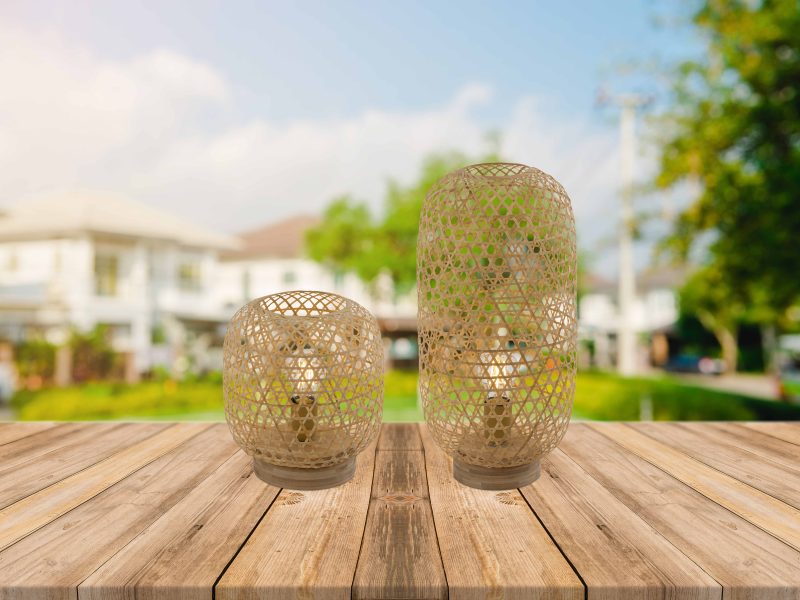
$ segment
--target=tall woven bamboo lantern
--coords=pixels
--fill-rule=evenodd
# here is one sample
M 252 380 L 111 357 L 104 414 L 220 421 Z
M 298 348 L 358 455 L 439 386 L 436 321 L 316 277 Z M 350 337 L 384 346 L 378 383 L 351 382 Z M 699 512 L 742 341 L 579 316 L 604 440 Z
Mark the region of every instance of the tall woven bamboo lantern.
M 241 308 L 233 318 L 224 341 L 223 383 L 226 419 L 235 441 L 253 458 L 255 474 L 268 483 L 281 487 L 306 490 L 326 488 L 346 482 L 354 475 L 356 456 L 378 433 L 382 412 L 383 388 L 383 347 L 376 319 L 356 302 L 335 294 L 311 291 L 292 291 L 259 298 Z
M 473 165 L 445 176 L 430 189 L 422 209 L 417 254 L 420 360 L 420 390 L 426 420 L 434 440 L 453 457 L 455 479 L 467 485 L 484 489 L 508 489 L 527 485 L 539 477 L 541 457 L 557 446 L 568 426 L 575 389 L 577 324 L 576 317 L 577 266 L 575 225 L 570 201 L 563 187 L 552 177 L 535 168 L 519 164 L 494 163 Z

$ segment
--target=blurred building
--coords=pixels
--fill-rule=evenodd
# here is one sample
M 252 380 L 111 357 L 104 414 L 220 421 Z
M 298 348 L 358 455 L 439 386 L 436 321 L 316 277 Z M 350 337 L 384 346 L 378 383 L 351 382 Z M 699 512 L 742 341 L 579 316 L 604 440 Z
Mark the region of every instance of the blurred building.
M 664 364 L 669 356 L 669 338 L 679 317 L 677 291 L 686 279 L 686 273 L 683 269 L 660 268 L 645 270 L 636 276 L 636 297 L 633 308 L 633 324 L 638 337 L 639 355 L 638 365 L 640 369 Z M 584 365 L 602 368 L 613 368 L 616 363 L 616 336 L 619 325 L 619 311 L 617 299 L 617 283 L 591 274 L 587 279 L 584 292 L 579 300 L 579 338 L 591 347 L 590 356 L 583 358 Z
M 384 276 L 369 286 L 352 273 L 337 273 L 306 256 L 304 249 L 307 232 L 321 221 L 317 216 L 298 215 L 238 234 L 239 244 L 237 249 L 222 253 L 217 284 L 218 300 L 223 307 L 232 312 L 245 303 L 257 297 L 287 290 L 319 290 L 332 292 L 351 298 L 368 308 L 378 318 L 386 346 L 386 357 L 391 364 L 402 366 L 416 363 L 416 294 L 400 296 L 395 295 L 391 278 Z
M 238 234 L 238 248 L 222 252 L 216 291 L 218 301 L 232 311 L 254 298 L 282 291 L 304 289 L 330 291 L 349 297 L 358 302 L 367 305 L 371 303 L 370 290 L 353 274 L 336 274 L 322 265 L 306 257 L 304 250 L 306 231 L 319 224 L 320 219 L 314 216 L 298 215 Z
M 37 334 L 58 345 L 64 342 L 72 328 L 86 331 L 101 323 L 110 329 L 114 349 L 130 356 L 132 371 L 143 372 L 158 364 L 170 365 L 184 363 L 184 367 L 210 368 L 219 360 L 204 350 L 216 347 L 229 314 L 217 301 L 216 287 L 219 275 L 219 253 L 237 248 L 237 239 L 203 229 L 161 210 L 123 198 L 90 192 L 46 196 L 0 214 L 0 337 L 15 341 Z
M 14 342 L 38 336 L 62 346 L 73 329 L 87 331 L 101 324 L 108 329 L 114 349 L 129 358 L 128 370 L 136 375 L 160 366 L 177 373 L 221 369 L 221 347 L 227 321 L 240 306 L 256 297 L 292 289 L 312 289 L 335 292 L 351 298 L 371 309 L 385 329 L 388 359 L 398 363 L 416 361 L 416 296 L 395 297 L 390 278 L 381 277 L 369 287 L 352 274 L 336 274 L 304 255 L 305 233 L 320 220 L 312 216 L 296 216 L 230 237 L 210 231 L 161 210 L 130 200 L 93 192 L 51 195 L 0 213 L 0 338 Z M 65 383 L 64 365 L 59 366 L 56 377 Z

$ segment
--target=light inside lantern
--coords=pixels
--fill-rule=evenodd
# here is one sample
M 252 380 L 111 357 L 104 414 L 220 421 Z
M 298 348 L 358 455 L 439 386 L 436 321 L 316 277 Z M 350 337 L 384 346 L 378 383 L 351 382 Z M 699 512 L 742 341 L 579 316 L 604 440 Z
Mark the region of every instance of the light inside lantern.
M 512 402 L 508 376 L 507 353 L 503 352 L 498 353 L 484 352 L 480 354 L 481 383 L 487 392 L 483 405 L 483 435 L 489 447 L 506 446 L 512 424 Z
M 316 429 L 316 419 L 318 415 L 318 407 L 317 394 L 323 370 L 314 367 L 312 358 L 302 357 L 297 360 L 298 376 L 294 383 L 294 392 L 290 399 L 292 406 L 292 413 L 291 426 L 297 441 L 301 443 L 311 442 Z

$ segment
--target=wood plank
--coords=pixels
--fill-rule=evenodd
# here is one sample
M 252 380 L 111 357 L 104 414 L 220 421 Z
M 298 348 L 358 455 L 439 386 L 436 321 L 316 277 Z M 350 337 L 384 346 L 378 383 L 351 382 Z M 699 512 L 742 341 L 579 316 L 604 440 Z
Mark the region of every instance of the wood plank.
M 800 422 L 748 422 L 741 425 L 800 446 Z
M 435 443 L 424 425 L 420 427 L 425 453 L 430 498 L 451 599 L 518 598 L 565 598 L 584 599 L 584 586 L 548 535 L 518 491 L 496 492 L 472 489 L 457 483 L 452 476 L 452 461 Z
M 106 490 L 0 553 L 0 600 L 76 600 L 78 585 L 203 481 L 235 452 L 236 448 L 223 425 L 203 429 L 198 433 Z
M 283 490 L 216 586 L 215 599 L 222 600 L 313 598 L 317 600 L 351 597 L 351 590 L 368 510 L 376 447 L 374 442 L 358 456 L 355 476 L 350 482 L 330 489 L 314 491 Z
M 653 598 L 690 599 L 720 599 L 723 587 L 614 496 L 561 451 L 557 449 L 543 459 L 541 479 L 520 490 L 555 541 L 580 575 L 587 587 L 589 600 L 601 600 Z
M 403 450 L 401 444 L 405 443 L 407 448 L 422 447 L 417 425 L 384 425 L 380 440 L 392 439 L 391 450 L 378 451 L 376 455 L 372 493 L 360 555 L 353 584 L 352 597 L 356 599 L 409 599 L 447 598 L 447 585 L 441 560 L 428 492 L 424 453 L 420 450 Z
M 147 464 L 158 458 L 209 427 L 209 424 L 179 423 L 112 456 L 90 467 L 37 492 L 5 508 L 0 511 L 0 551 L 34 531 L 80 505 Z
M 21 466 L 47 453 L 73 443 L 84 441 L 90 439 L 100 431 L 107 431 L 119 425 L 114 423 L 63 423 L 52 428 L 47 428 L 43 431 L 26 436 L 14 442 L 0 446 L 0 460 L 5 468 Z
M 789 544 L 800 551 L 800 510 L 713 468 L 645 435 L 631 425 L 619 423 L 590 424 L 614 441 L 688 485 L 710 499 Z
M 800 463 L 795 457 L 795 466 L 792 467 L 746 450 L 734 437 L 716 434 L 712 427 L 690 428 L 678 423 L 663 424 L 647 423 L 636 424 L 636 430 L 698 461 L 796 508 L 800 508 Z
M 766 432 L 747 427 L 745 424 L 732 422 L 699 423 L 685 422 L 680 424 L 685 428 L 725 444 L 731 444 L 768 459 L 779 463 L 793 470 L 800 469 L 800 449 L 795 444 L 770 435 Z
M 18 422 L 0 423 L 0 445 L 7 444 L 36 433 L 55 427 L 57 423 L 51 422 L 39 421 L 37 422 Z
M 205 480 L 84 581 L 78 588 L 80 600 L 211 600 L 214 583 L 268 509 L 280 490 L 264 483 L 253 474 L 251 458 L 239 450 Z
M 385 424 L 382 427 L 377 446 L 378 451 L 396 450 L 405 451 L 423 451 L 422 442 L 419 433 L 417 424 L 413 423 L 406 423 L 404 424 L 393 424 L 389 425 Z
M 700 493 L 615 442 L 587 424 L 572 424 L 559 448 L 612 494 L 722 585 L 725 600 L 752 599 L 795 598 L 800 585 L 800 553 L 756 526 L 712 501 Z
M 28 496 L 100 461 L 123 449 L 166 429 L 169 423 L 154 423 L 132 424 L 117 423 L 110 427 L 97 428 L 96 433 L 85 437 L 77 436 L 68 436 L 64 444 L 39 455 L 34 459 L 25 460 L 23 465 L 0 463 L 0 508 L 3 508 Z

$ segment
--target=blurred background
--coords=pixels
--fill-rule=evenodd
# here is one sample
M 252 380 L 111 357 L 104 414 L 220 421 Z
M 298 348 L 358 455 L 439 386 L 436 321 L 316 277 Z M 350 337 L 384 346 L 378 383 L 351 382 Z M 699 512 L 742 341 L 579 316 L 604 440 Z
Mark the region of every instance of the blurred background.
M 287 289 L 318 289 L 343 293 L 370 308 L 379 320 L 387 350 L 385 421 L 422 420 L 417 398 L 415 250 L 419 208 L 429 186 L 446 173 L 468 163 L 501 160 L 535 165 L 560 180 L 572 198 L 578 226 L 580 257 L 580 352 L 575 417 L 591 419 L 721 420 L 800 419 L 800 13 L 796 0 L 659 2 L 655 1 L 452 3 L 344 2 L 6 2 L 0 3 L 0 419 L 222 419 L 221 346 L 227 322 L 238 307 L 255 297 Z

